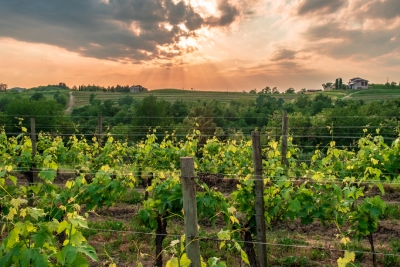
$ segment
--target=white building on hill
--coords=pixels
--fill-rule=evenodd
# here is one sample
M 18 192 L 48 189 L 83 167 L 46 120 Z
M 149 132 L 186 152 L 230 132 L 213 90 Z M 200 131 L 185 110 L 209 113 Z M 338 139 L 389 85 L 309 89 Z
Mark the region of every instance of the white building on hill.
M 348 85 L 350 89 L 368 89 L 368 82 L 370 81 L 357 77 L 349 80 Z

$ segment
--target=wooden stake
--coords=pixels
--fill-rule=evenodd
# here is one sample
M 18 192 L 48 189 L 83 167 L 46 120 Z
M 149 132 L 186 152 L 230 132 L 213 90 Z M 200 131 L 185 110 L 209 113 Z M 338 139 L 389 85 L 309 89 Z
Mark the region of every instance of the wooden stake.
M 184 219 L 186 240 L 186 253 L 188 257 L 191 261 L 191 267 L 201 267 L 199 241 L 194 238 L 198 236 L 197 204 L 196 201 L 196 191 L 195 182 L 193 181 L 194 175 L 194 163 L 193 158 L 189 157 L 183 157 L 180 159 L 181 169 L 181 178 L 183 198 Z
M 99 115 L 98 118 L 98 142 L 102 141 L 101 140 L 102 134 L 102 115 Z
M 35 120 L 34 118 L 30 118 L 31 135 L 32 149 L 32 161 L 33 161 L 35 156 L 36 156 L 37 147 L 36 146 L 36 135 L 35 124 Z M 36 164 L 32 162 L 31 169 L 31 173 L 32 177 L 29 183 L 34 183 L 38 182 L 38 175 L 36 167 Z
M 283 110 L 282 123 L 282 163 L 283 165 L 288 166 L 287 154 L 288 142 L 288 119 L 286 109 L 284 112 Z
M 257 131 L 252 132 L 252 145 L 253 151 L 252 153 L 253 159 L 255 186 L 255 205 L 256 219 L 257 239 L 258 267 L 266 267 L 268 263 L 267 261 L 266 240 L 266 229 L 264 213 L 264 197 L 263 199 L 264 183 L 263 178 L 261 150 L 260 133 Z

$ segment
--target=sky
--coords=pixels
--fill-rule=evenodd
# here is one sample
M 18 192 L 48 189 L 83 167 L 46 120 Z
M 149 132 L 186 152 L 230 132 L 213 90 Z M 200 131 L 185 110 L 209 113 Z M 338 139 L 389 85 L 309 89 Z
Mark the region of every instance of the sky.
M 242 92 L 254 89 L 260 90 L 268 86 L 284 91 L 291 87 L 297 89 L 319 89 L 323 83 L 332 82 L 339 77 L 346 81 L 354 77 L 361 77 L 373 83 L 400 82 L 400 0 L 165 0 L 6 0 L 0 2 L 0 82 L 12 87 L 32 87 L 63 82 L 69 86 L 93 84 L 103 86 L 139 84 L 150 89 L 169 88 Z

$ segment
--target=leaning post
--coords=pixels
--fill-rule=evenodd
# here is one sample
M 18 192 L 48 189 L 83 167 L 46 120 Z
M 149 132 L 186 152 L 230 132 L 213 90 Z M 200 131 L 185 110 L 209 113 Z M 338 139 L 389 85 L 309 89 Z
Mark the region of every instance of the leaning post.
M 196 239 L 198 235 L 197 205 L 196 200 L 196 185 L 194 180 L 194 162 L 192 157 L 183 157 L 180 159 L 181 171 L 181 178 L 183 199 L 184 219 L 185 228 L 186 244 L 186 253 L 188 257 L 191 261 L 191 267 L 201 267 L 199 241 Z
M 255 196 L 256 227 L 257 231 L 257 243 L 258 265 L 260 267 L 266 267 L 268 263 L 267 261 L 266 238 L 266 227 L 264 213 L 264 196 L 263 198 L 264 185 L 262 164 L 261 149 L 260 132 L 256 131 L 251 133 L 252 137 L 252 153 L 254 172 Z

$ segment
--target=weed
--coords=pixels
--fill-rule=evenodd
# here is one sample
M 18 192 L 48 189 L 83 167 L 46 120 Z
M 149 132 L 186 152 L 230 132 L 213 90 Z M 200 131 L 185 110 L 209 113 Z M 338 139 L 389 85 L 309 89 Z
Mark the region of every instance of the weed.
M 319 249 L 311 249 L 310 255 L 310 259 L 313 260 L 323 260 L 328 258 L 329 256 L 329 252 L 325 250 Z
M 308 245 L 308 243 L 301 240 L 293 239 L 288 237 L 284 237 L 280 239 L 277 239 L 277 243 L 282 245 L 284 245 L 280 247 L 280 250 L 283 251 L 287 252 L 293 249 L 294 247 L 292 246 L 297 245 Z
M 388 267 L 396 267 L 400 266 L 400 260 L 399 258 L 400 256 L 390 255 L 384 255 L 383 262 L 383 266 Z M 400 249 L 400 241 L 396 241 L 391 241 L 390 245 L 391 247 L 391 251 L 385 251 L 385 254 L 395 254 L 399 255 Z
M 141 193 L 135 190 L 131 190 L 126 194 L 125 198 L 121 201 L 128 204 L 135 205 L 143 202 L 144 195 Z
M 398 219 L 400 216 L 400 206 L 391 204 L 388 204 L 386 208 L 384 213 L 382 215 L 381 213 L 380 219 Z
M 283 258 L 282 258 L 277 261 L 278 265 L 283 267 L 284 266 L 288 266 L 292 267 L 296 266 L 303 267 L 310 266 L 307 258 L 303 256 L 300 257 L 296 256 L 288 256 Z

